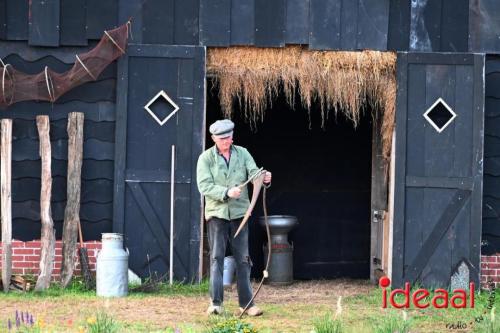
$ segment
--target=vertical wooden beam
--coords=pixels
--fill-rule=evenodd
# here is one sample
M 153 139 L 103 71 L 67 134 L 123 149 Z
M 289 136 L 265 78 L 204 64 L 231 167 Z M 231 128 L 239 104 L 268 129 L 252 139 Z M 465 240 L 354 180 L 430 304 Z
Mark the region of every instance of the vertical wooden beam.
M 52 273 L 55 254 L 55 230 L 53 227 L 53 221 L 51 215 L 51 205 L 50 207 L 52 182 L 51 171 L 51 146 L 49 134 L 50 126 L 48 115 L 36 116 L 37 127 L 39 133 L 41 164 L 41 177 L 40 212 L 42 228 L 41 233 L 41 246 L 40 273 L 36 283 L 35 290 L 43 290 L 49 287 Z
M 83 138 L 84 114 L 80 112 L 73 112 L 69 114 L 67 130 L 68 134 L 68 158 L 67 181 L 67 200 L 64 218 L 62 241 L 62 261 L 61 284 L 64 288 L 68 285 L 72 278 L 75 265 L 76 253 L 76 243 L 77 243 L 80 206 L 81 182 L 81 175 L 83 148 Z
M 384 158 L 381 137 L 382 115 L 378 113 L 373 117 L 372 140 L 372 164 L 371 187 L 371 235 L 370 240 L 371 244 L 370 255 L 370 278 L 375 284 L 382 273 L 383 245 L 383 236 L 384 216 L 387 209 L 387 194 L 388 190 L 387 185 L 388 166 Z
M 0 149 L 1 161 L 0 172 L 1 202 L 1 216 L 2 238 L 2 282 L 4 291 L 7 292 L 9 289 L 12 271 L 12 226 L 11 203 L 11 163 L 12 141 L 12 119 L 1 119 L 1 136 Z

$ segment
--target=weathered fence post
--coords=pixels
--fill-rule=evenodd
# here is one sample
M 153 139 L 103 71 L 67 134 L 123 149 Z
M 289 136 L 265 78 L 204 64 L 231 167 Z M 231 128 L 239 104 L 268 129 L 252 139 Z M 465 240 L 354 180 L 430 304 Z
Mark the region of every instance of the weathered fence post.
M 42 226 L 41 235 L 41 244 L 40 273 L 36 283 L 35 290 L 43 290 L 49 287 L 52 273 L 55 254 L 55 230 L 53 227 L 53 221 L 51 215 L 51 189 L 52 185 L 51 168 L 51 146 L 49 134 L 50 125 L 48 116 L 37 116 L 36 119 L 40 142 L 41 170 L 41 183 L 40 206 L 40 214 Z
M 75 266 L 76 250 L 78 231 L 80 205 L 81 183 L 81 173 L 83 149 L 83 136 L 84 114 L 80 112 L 73 112 L 69 114 L 67 130 L 68 134 L 68 158 L 67 181 L 67 200 L 64 219 L 62 242 L 62 260 L 61 283 L 63 287 L 67 286 L 71 280 Z
M 1 199 L 1 216 L 2 238 L 2 280 L 3 288 L 6 293 L 9 289 L 12 272 L 12 226 L 11 203 L 11 163 L 12 141 L 12 119 L 1 119 L 1 143 L 0 154 L 1 158 L 0 175 Z

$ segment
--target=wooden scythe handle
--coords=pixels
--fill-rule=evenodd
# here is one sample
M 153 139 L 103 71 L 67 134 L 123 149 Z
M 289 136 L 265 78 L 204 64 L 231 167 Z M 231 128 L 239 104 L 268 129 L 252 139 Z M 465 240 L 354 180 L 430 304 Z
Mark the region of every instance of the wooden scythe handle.
M 262 188 L 265 175 L 265 171 L 262 170 L 260 174 L 254 178 L 253 187 L 253 192 L 251 201 L 249 206 L 240 225 L 237 230 L 234 236 L 235 239 L 247 222 L 255 206 L 260 193 L 261 188 Z

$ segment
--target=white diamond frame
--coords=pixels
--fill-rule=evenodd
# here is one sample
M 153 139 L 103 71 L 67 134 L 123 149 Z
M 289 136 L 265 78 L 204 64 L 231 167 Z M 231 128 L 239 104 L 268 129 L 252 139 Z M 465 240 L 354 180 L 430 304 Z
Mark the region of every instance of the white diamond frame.
M 152 116 L 159 125 L 162 126 L 174 115 L 176 114 L 179 109 L 179 107 L 168 95 L 164 90 L 160 90 L 144 107 L 148 113 Z M 170 105 L 174 107 L 174 110 L 166 117 L 162 120 L 159 119 L 153 111 L 149 108 L 160 96 L 164 98 Z
M 445 101 L 440 97 L 427 109 L 423 115 L 425 119 L 429 122 L 438 133 L 441 133 L 457 116 L 457 115 Z M 442 103 L 445 107 L 452 115 L 452 117 L 446 122 L 442 128 L 439 128 L 434 122 L 428 115 L 432 110 L 438 103 Z

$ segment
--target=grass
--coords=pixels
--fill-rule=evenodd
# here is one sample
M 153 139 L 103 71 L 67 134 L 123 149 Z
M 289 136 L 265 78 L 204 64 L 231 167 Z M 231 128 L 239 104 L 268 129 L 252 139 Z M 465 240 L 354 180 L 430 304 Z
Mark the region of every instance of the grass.
M 50 287 L 44 291 L 14 292 L 4 293 L 0 292 L 0 299 L 15 299 L 38 298 L 83 298 L 95 298 L 96 294 L 95 290 L 87 290 L 82 279 L 76 278 L 71 281 L 67 288 L 62 288 L 59 283 L 52 283 Z M 189 296 L 195 296 L 206 295 L 208 292 L 208 280 L 204 280 L 199 284 L 184 284 L 180 282 L 175 282 L 171 285 L 164 283 L 159 284 L 158 289 L 153 292 L 132 291 L 134 286 L 130 285 L 128 297 L 135 298 L 141 298 L 150 297 L 151 295 L 162 296 L 174 296 L 178 295 Z
M 334 319 L 330 312 L 321 317 L 313 320 L 314 333 L 343 333 L 344 331 L 343 325 L 341 321 L 337 319 Z
M 250 324 L 261 333 L 297 332 L 336 333 L 391 333 L 396 330 L 400 332 L 473 332 L 500 333 L 500 324 L 488 306 L 492 305 L 490 293 L 484 291 L 475 296 L 475 308 L 457 309 L 436 309 L 432 307 L 420 310 L 411 305 L 409 309 L 405 309 L 407 321 L 403 320 L 403 310 L 390 307 L 386 309 L 381 308 L 383 291 L 363 281 L 322 281 L 298 282 L 288 287 L 277 287 L 265 286 L 258 297 L 257 303 L 265 311 L 264 316 L 256 318 L 244 317 L 242 322 Z M 78 332 L 77 327 L 82 325 L 88 327 L 88 318 L 97 318 L 98 313 L 105 313 L 119 328 L 119 332 L 160 332 L 183 333 L 206 332 L 213 327 L 215 322 L 207 317 L 204 312 L 208 303 L 208 282 L 204 281 L 198 285 L 188 285 L 177 283 L 172 286 L 164 283 L 155 293 L 131 292 L 127 298 L 108 299 L 95 296 L 95 291 L 87 291 L 79 280 L 74 280 L 67 290 L 54 285 L 46 291 L 22 293 L 18 292 L 0 293 L 0 331 L 7 326 L 7 318 L 13 320 L 15 311 L 29 311 L 38 320 L 50 328 L 47 332 L 61 331 L 60 327 L 72 327 L 76 330 L 61 330 L 65 332 Z M 225 294 L 226 316 L 215 320 L 228 321 L 234 318 L 233 311 L 238 307 L 236 293 L 234 289 Z M 343 295 L 339 312 L 338 295 Z M 402 297 L 398 296 L 395 301 L 402 303 Z M 465 327 L 465 329 L 453 329 L 449 327 Z M 495 298 L 500 297 L 500 292 L 496 291 Z M 428 299 L 434 297 L 432 292 Z

